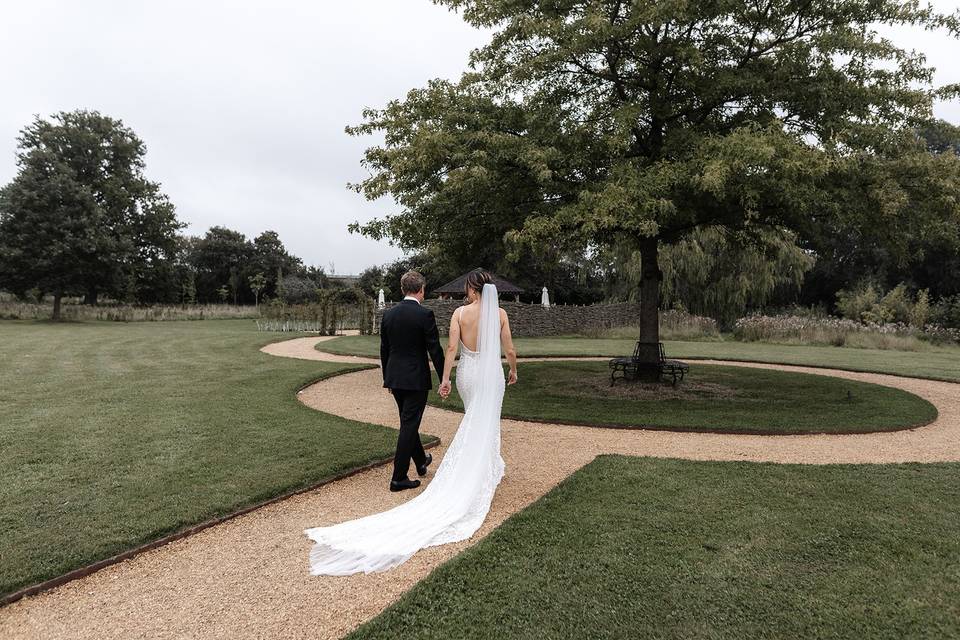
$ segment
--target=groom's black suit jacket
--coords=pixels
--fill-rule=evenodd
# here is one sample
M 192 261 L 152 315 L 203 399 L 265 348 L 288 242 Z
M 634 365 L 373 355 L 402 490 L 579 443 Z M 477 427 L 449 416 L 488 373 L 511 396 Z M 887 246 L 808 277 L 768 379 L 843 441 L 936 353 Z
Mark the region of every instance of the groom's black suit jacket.
M 440 345 L 437 325 L 433 311 L 412 300 L 404 300 L 384 313 L 381 323 L 381 360 L 385 387 L 390 389 L 411 390 L 428 390 L 433 387 L 428 358 L 432 359 L 438 376 L 442 375 L 444 364 L 444 352 Z

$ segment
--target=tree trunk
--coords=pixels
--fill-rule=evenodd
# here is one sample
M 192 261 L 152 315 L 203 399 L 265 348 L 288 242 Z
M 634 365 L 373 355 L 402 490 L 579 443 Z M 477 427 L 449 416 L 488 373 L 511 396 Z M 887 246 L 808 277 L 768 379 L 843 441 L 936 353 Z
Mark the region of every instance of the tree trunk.
M 659 381 L 659 294 L 661 275 L 658 264 L 658 239 L 654 237 L 640 239 L 641 263 L 640 322 L 639 351 L 638 355 L 640 364 L 639 373 L 641 380 L 651 382 Z
M 61 306 L 62 290 L 58 287 L 54 292 L 54 302 L 53 309 L 52 320 L 57 321 L 61 320 Z
M 98 301 L 98 289 L 94 286 L 90 286 L 85 293 L 84 302 L 85 305 L 96 305 Z

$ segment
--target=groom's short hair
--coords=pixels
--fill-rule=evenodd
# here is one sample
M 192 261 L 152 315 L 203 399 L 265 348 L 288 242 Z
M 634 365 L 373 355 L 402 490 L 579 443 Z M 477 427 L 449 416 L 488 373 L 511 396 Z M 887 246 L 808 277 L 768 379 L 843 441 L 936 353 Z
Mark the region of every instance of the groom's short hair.
M 425 285 L 425 277 L 417 271 L 411 270 L 402 275 L 400 282 L 402 291 L 405 295 L 417 293 L 423 289 Z

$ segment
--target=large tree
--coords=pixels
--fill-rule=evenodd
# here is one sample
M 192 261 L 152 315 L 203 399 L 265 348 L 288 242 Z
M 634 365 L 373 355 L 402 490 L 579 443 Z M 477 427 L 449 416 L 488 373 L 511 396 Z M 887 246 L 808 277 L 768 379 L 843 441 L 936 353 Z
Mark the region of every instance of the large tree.
M 491 243 L 520 251 L 591 250 L 630 242 L 642 265 L 640 328 L 644 359 L 653 364 L 658 354 L 659 245 L 676 243 L 697 227 L 722 227 L 746 237 L 766 229 L 789 229 L 802 238 L 827 224 L 876 228 L 891 251 L 906 251 L 905 238 L 929 221 L 957 215 L 956 183 L 935 176 L 956 176 L 956 156 L 926 154 L 912 133 L 930 121 L 932 99 L 957 96 L 957 87 L 931 88 L 932 71 L 919 53 L 905 50 L 877 34 L 873 25 L 913 25 L 957 31 L 958 20 L 912 2 L 889 0 L 778 0 L 689 2 L 685 0 L 439 0 L 462 12 L 468 23 L 493 30 L 492 42 L 472 53 L 472 69 L 457 83 L 435 81 L 380 110 L 366 110 L 365 122 L 351 133 L 384 132 L 384 144 L 369 149 L 364 160 L 372 175 L 356 187 L 370 199 L 391 193 L 401 208 L 396 214 L 355 228 L 374 237 L 389 237 L 405 248 L 422 248 L 451 240 L 458 251 Z
M 0 278 L 14 290 L 37 287 L 55 294 L 55 316 L 59 315 L 59 299 L 64 292 L 83 293 L 88 303 L 96 303 L 98 292 L 107 292 L 119 298 L 136 289 L 138 280 L 151 278 L 176 251 L 176 231 L 182 226 L 176 219 L 174 208 L 157 184 L 144 177 L 145 146 L 135 133 L 119 121 L 90 110 L 58 113 L 49 119 L 37 118 L 22 131 L 18 139 L 18 174 L 0 195 Z

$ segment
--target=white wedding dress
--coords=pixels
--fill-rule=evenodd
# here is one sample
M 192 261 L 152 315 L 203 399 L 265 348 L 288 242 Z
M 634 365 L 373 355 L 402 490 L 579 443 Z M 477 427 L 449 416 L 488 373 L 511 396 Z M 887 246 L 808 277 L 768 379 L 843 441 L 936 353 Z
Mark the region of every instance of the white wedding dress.
M 310 553 L 310 570 L 313 575 L 344 575 L 384 571 L 404 562 L 420 549 L 467 539 L 481 526 L 489 509 L 495 491 L 504 474 L 504 463 L 500 453 L 500 421 L 505 382 L 501 361 L 500 322 L 497 290 L 493 284 L 486 284 L 482 290 L 478 345 L 478 351 L 470 351 L 461 343 L 455 384 L 465 406 L 465 413 L 457 431 L 432 479 L 421 493 L 409 501 L 390 510 L 336 525 L 309 529 L 304 533 L 316 543 Z

